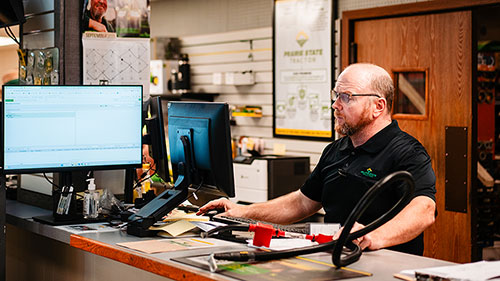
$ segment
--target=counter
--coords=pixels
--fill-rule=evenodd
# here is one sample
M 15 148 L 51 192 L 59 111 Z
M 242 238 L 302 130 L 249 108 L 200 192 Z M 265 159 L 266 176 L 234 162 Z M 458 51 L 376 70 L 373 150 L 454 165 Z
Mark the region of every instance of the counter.
M 7 200 L 7 222 L 9 226 L 7 234 L 7 280 L 31 280 L 25 278 L 34 276 L 14 274 L 10 270 L 22 270 L 19 265 L 12 261 L 16 256 L 17 247 L 22 248 L 23 241 L 11 237 L 10 233 L 22 233 L 22 238 L 26 239 L 32 236 L 40 236 L 33 238 L 51 246 L 57 244 L 56 249 L 51 249 L 45 253 L 37 253 L 39 260 L 50 259 L 67 253 L 70 257 L 64 263 L 69 269 L 63 271 L 69 279 L 60 276 L 37 276 L 36 280 L 105 280 L 136 280 L 138 275 L 140 279 L 157 280 L 164 280 L 165 277 L 176 280 L 236 280 L 236 279 L 177 262 L 171 259 L 187 256 L 211 253 L 213 249 L 202 249 L 151 254 L 147 254 L 115 245 L 121 242 L 139 241 L 152 238 L 140 238 L 128 235 L 123 231 L 84 233 L 72 233 L 61 228 L 35 222 L 30 218 L 35 215 L 43 215 L 49 211 L 30 206 L 14 201 Z M 371 252 L 365 252 L 359 261 L 348 267 L 352 269 L 372 273 L 371 277 L 352 278 L 348 280 L 389 280 L 394 279 L 393 274 L 405 269 L 409 269 L 449 265 L 453 263 L 386 250 L 380 250 Z M 218 251 L 241 250 L 246 249 L 246 245 L 236 244 Z M 18 244 L 9 246 L 12 240 Z M 57 265 L 61 258 L 54 261 Z M 59 250 L 61 254 L 52 254 Z M 79 263 L 76 267 L 70 263 Z M 330 265 L 332 261 L 324 261 Z M 13 269 L 10 264 L 17 266 Z M 27 253 L 26 249 L 20 252 Z M 29 244 L 34 242 L 24 241 Z

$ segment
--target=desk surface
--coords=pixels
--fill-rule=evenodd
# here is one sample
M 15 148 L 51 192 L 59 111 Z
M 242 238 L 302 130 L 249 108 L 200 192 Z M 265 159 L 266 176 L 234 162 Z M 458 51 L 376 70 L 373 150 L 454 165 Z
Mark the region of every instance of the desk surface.
M 146 240 L 152 238 L 140 238 L 128 235 L 123 231 L 88 233 L 81 233 L 75 234 L 60 228 L 35 222 L 30 218 L 35 215 L 43 215 L 48 211 L 13 201 L 8 200 L 7 205 L 7 222 L 41 235 L 70 244 L 72 246 L 97 255 L 105 257 L 166 277 L 177 280 L 236 280 L 231 278 L 173 261 L 172 259 L 185 256 L 208 254 L 214 249 L 200 249 L 153 254 L 147 254 L 118 246 L 116 243 Z M 453 263 L 444 261 L 386 250 L 381 250 L 370 252 L 365 252 L 359 261 L 349 266 L 349 268 L 372 273 L 374 276 L 349 279 L 350 280 L 395 280 L 393 274 L 405 269 L 412 269 L 428 267 L 449 265 Z M 247 249 L 245 245 L 236 244 L 216 249 L 220 251 L 239 250 Z

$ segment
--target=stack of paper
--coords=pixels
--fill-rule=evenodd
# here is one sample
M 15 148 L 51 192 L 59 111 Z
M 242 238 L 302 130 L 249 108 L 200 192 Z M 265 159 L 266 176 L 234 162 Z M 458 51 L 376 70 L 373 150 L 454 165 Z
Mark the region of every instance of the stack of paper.
M 496 280 L 500 280 L 500 261 L 481 261 L 479 262 L 448 266 L 427 268 L 421 269 L 401 271 L 399 275 L 394 276 L 407 280 L 404 276 L 409 277 L 415 277 L 419 280 L 435 280 L 439 279 L 450 280 L 465 280 L 469 281 Z

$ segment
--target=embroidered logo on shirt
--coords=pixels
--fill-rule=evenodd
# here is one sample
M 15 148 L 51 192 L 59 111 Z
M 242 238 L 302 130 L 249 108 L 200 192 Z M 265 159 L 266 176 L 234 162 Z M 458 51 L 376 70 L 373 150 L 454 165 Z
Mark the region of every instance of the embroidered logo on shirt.
M 373 173 L 371 168 L 367 168 L 366 171 L 360 171 L 361 174 L 367 177 L 373 178 L 377 177 L 377 175 Z

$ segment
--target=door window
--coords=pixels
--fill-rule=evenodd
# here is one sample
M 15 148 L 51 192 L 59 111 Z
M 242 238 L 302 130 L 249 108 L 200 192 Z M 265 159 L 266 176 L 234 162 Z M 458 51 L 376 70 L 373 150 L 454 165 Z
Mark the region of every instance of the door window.
M 412 69 L 414 70 L 395 70 L 393 71 L 395 87 L 395 92 L 393 108 L 393 113 L 395 117 L 400 117 L 413 119 L 414 118 L 420 119 L 426 117 L 428 112 L 427 99 L 427 86 L 428 84 L 427 79 L 428 75 L 426 70 Z

